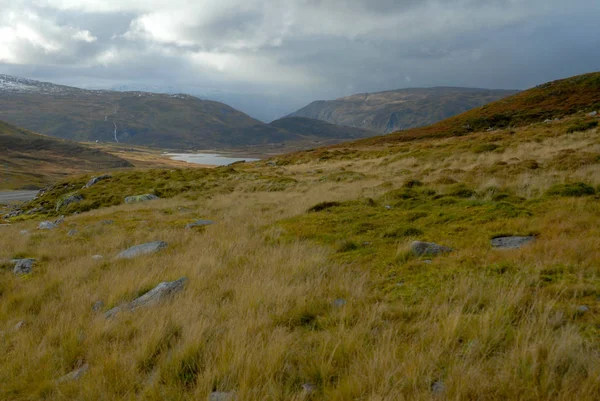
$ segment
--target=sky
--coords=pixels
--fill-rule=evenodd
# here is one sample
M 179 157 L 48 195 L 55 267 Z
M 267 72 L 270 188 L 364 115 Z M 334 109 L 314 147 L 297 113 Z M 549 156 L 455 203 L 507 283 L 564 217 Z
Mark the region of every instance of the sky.
M 412 87 L 459 86 L 501 89 L 524 89 L 552 80 L 600 69 L 600 0 L 192 0 L 0 0 L 0 73 L 88 88 L 143 89 L 162 92 L 182 92 L 225 102 L 257 118 L 267 121 L 288 114 L 314 100 L 332 99 L 352 94 Z

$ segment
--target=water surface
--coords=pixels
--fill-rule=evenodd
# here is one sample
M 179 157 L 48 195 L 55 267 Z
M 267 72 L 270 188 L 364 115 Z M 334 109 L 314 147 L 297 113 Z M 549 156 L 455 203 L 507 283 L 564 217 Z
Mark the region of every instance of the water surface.
M 241 158 L 226 156 L 220 154 L 212 153 L 170 153 L 166 155 L 168 155 L 171 159 L 180 161 L 184 161 L 189 163 L 221 166 L 228 165 L 232 163 L 240 161 L 244 161 L 248 162 L 260 160 L 255 158 Z

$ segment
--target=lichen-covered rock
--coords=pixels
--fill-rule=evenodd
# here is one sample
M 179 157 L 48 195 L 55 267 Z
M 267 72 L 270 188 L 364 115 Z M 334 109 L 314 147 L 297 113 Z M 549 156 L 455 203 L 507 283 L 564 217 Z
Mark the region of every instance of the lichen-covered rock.
M 197 220 L 196 222 L 190 223 L 186 225 L 186 229 L 190 229 L 196 227 L 200 227 L 214 224 L 214 222 L 210 220 Z
M 13 273 L 17 275 L 29 274 L 32 270 L 35 263 L 35 259 L 31 258 L 27 258 L 23 259 L 15 259 L 11 261 L 16 264 L 15 265 L 13 270 Z
M 132 311 L 140 307 L 153 305 L 166 298 L 182 290 L 187 282 L 187 278 L 183 277 L 175 281 L 169 282 L 162 282 L 153 289 L 131 302 L 114 308 L 106 312 L 105 317 L 110 318 L 122 311 Z
M 235 392 L 213 392 L 208 396 L 208 401 L 232 401 L 236 400 L 236 397 Z
M 61 216 L 56 220 L 52 222 L 53 221 L 44 221 L 40 223 L 39 222 L 38 229 L 45 229 L 49 230 L 57 228 L 64 220 L 64 216 L 65 215 Z
M 151 194 L 141 194 L 143 195 L 139 195 L 129 196 L 125 198 L 125 203 L 128 204 L 138 203 L 148 201 L 155 200 L 159 199 L 159 197 L 155 195 Z
M 83 196 L 79 194 L 72 194 L 74 195 L 69 196 L 64 199 L 58 201 L 56 206 L 56 210 L 57 212 L 61 209 L 71 204 L 78 203 L 84 200 Z
M 110 175 L 100 175 L 102 176 L 94 177 L 87 182 L 87 184 L 81 189 L 85 189 L 90 187 L 98 183 L 98 182 L 112 178 L 112 176 Z
M 492 247 L 502 249 L 515 249 L 520 248 L 528 243 L 533 242 L 536 238 L 533 236 L 508 236 L 506 237 L 498 237 L 491 240 Z
M 451 252 L 453 249 L 445 246 L 439 245 L 431 242 L 413 241 L 410 247 L 413 254 L 417 256 L 433 256 L 437 255 Z
M 162 249 L 166 248 L 169 245 L 165 242 L 161 241 L 155 241 L 153 242 L 147 243 L 131 247 L 123 251 L 117 255 L 117 259 L 130 259 L 135 257 L 153 253 L 157 252 Z
M 82 365 L 82 366 L 63 376 L 57 380 L 57 383 L 60 383 L 70 381 L 76 381 L 80 379 L 89 369 L 89 365 L 87 363 Z

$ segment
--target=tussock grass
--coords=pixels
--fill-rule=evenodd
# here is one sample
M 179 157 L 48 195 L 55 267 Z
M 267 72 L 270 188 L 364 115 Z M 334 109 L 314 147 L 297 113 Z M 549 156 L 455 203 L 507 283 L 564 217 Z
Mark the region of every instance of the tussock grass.
M 362 149 L 354 159 L 343 154 L 274 166 L 259 163 L 236 166 L 234 171 L 146 171 L 114 181 L 104 181 L 83 194 L 96 199 L 159 187 L 171 191 L 164 199 L 135 205 L 100 203 L 99 208 L 68 216 L 60 229 L 37 232 L 38 216 L 0 229 L 0 258 L 33 257 L 38 261 L 32 273 L 18 278 L 3 263 L 0 274 L 0 400 L 197 400 L 206 399 L 211 391 L 235 391 L 240 400 L 430 400 L 434 383 L 443 382 L 446 390 L 441 399 L 595 400 L 600 397 L 600 315 L 598 269 L 600 262 L 600 204 L 596 189 L 600 183 L 600 166 L 591 155 L 600 153 L 598 129 L 568 134 L 560 123 L 458 138 L 422 141 L 387 150 Z M 160 283 L 184 276 L 189 280 L 184 290 L 169 300 L 106 320 L 102 312 L 137 297 Z M 156 254 L 131 260 L 114 260 L 115 254 L 130 246 L 154 240 L 168 241 L 170 247 Z M 409 252 L 409 243 L 415 239 L 433 241 L 456 249 L 448 255 L 420 259 Z M 505 234 L 536 235 L 536 241 L 519 250 L 492 250 L 489 239 Z M 57 384 L 56 379 L 86 363 L 91 367 L 78 381 Z M 476 153 L 474 147 L 492 137 L 504 151 Z M 217 222 L 200 230 L 184 230 L 185 225 L 201 217 Z M 575 196 L 552 188 L 583 188 L 587 196 Z M 91 305 L 103 300 L 103 310 L 96 314 Z M 302 388 L 308 382 L 315 388 L 309 395 Z M 100 262 L 91 259 L 97 253 L 105 256 Z M 71 228 L 79 232 L 68 238 Z

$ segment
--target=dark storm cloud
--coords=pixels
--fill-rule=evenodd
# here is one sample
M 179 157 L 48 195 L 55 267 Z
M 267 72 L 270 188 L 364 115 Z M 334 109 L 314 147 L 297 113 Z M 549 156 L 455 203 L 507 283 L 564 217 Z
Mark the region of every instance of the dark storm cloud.
M 90 0 L 10 0 L 9 6 L 0 9 L 0 72 L 87 87 L 136 86 L 174 89 L 226 101 L 264 119 L 284 114 L 315 98 L 332 98 L 354 93 L 420 86 L 442 85 L 505 88 L 526 88 L 549 80 L 600 69 L 600 30 L 597 18 L 600 13 L 600 3 L 595 0 L 575 0 L 568 3 L 556 0 L 283 0 L 276 2 L 257 0 L 133 0 L 118 2 Z

